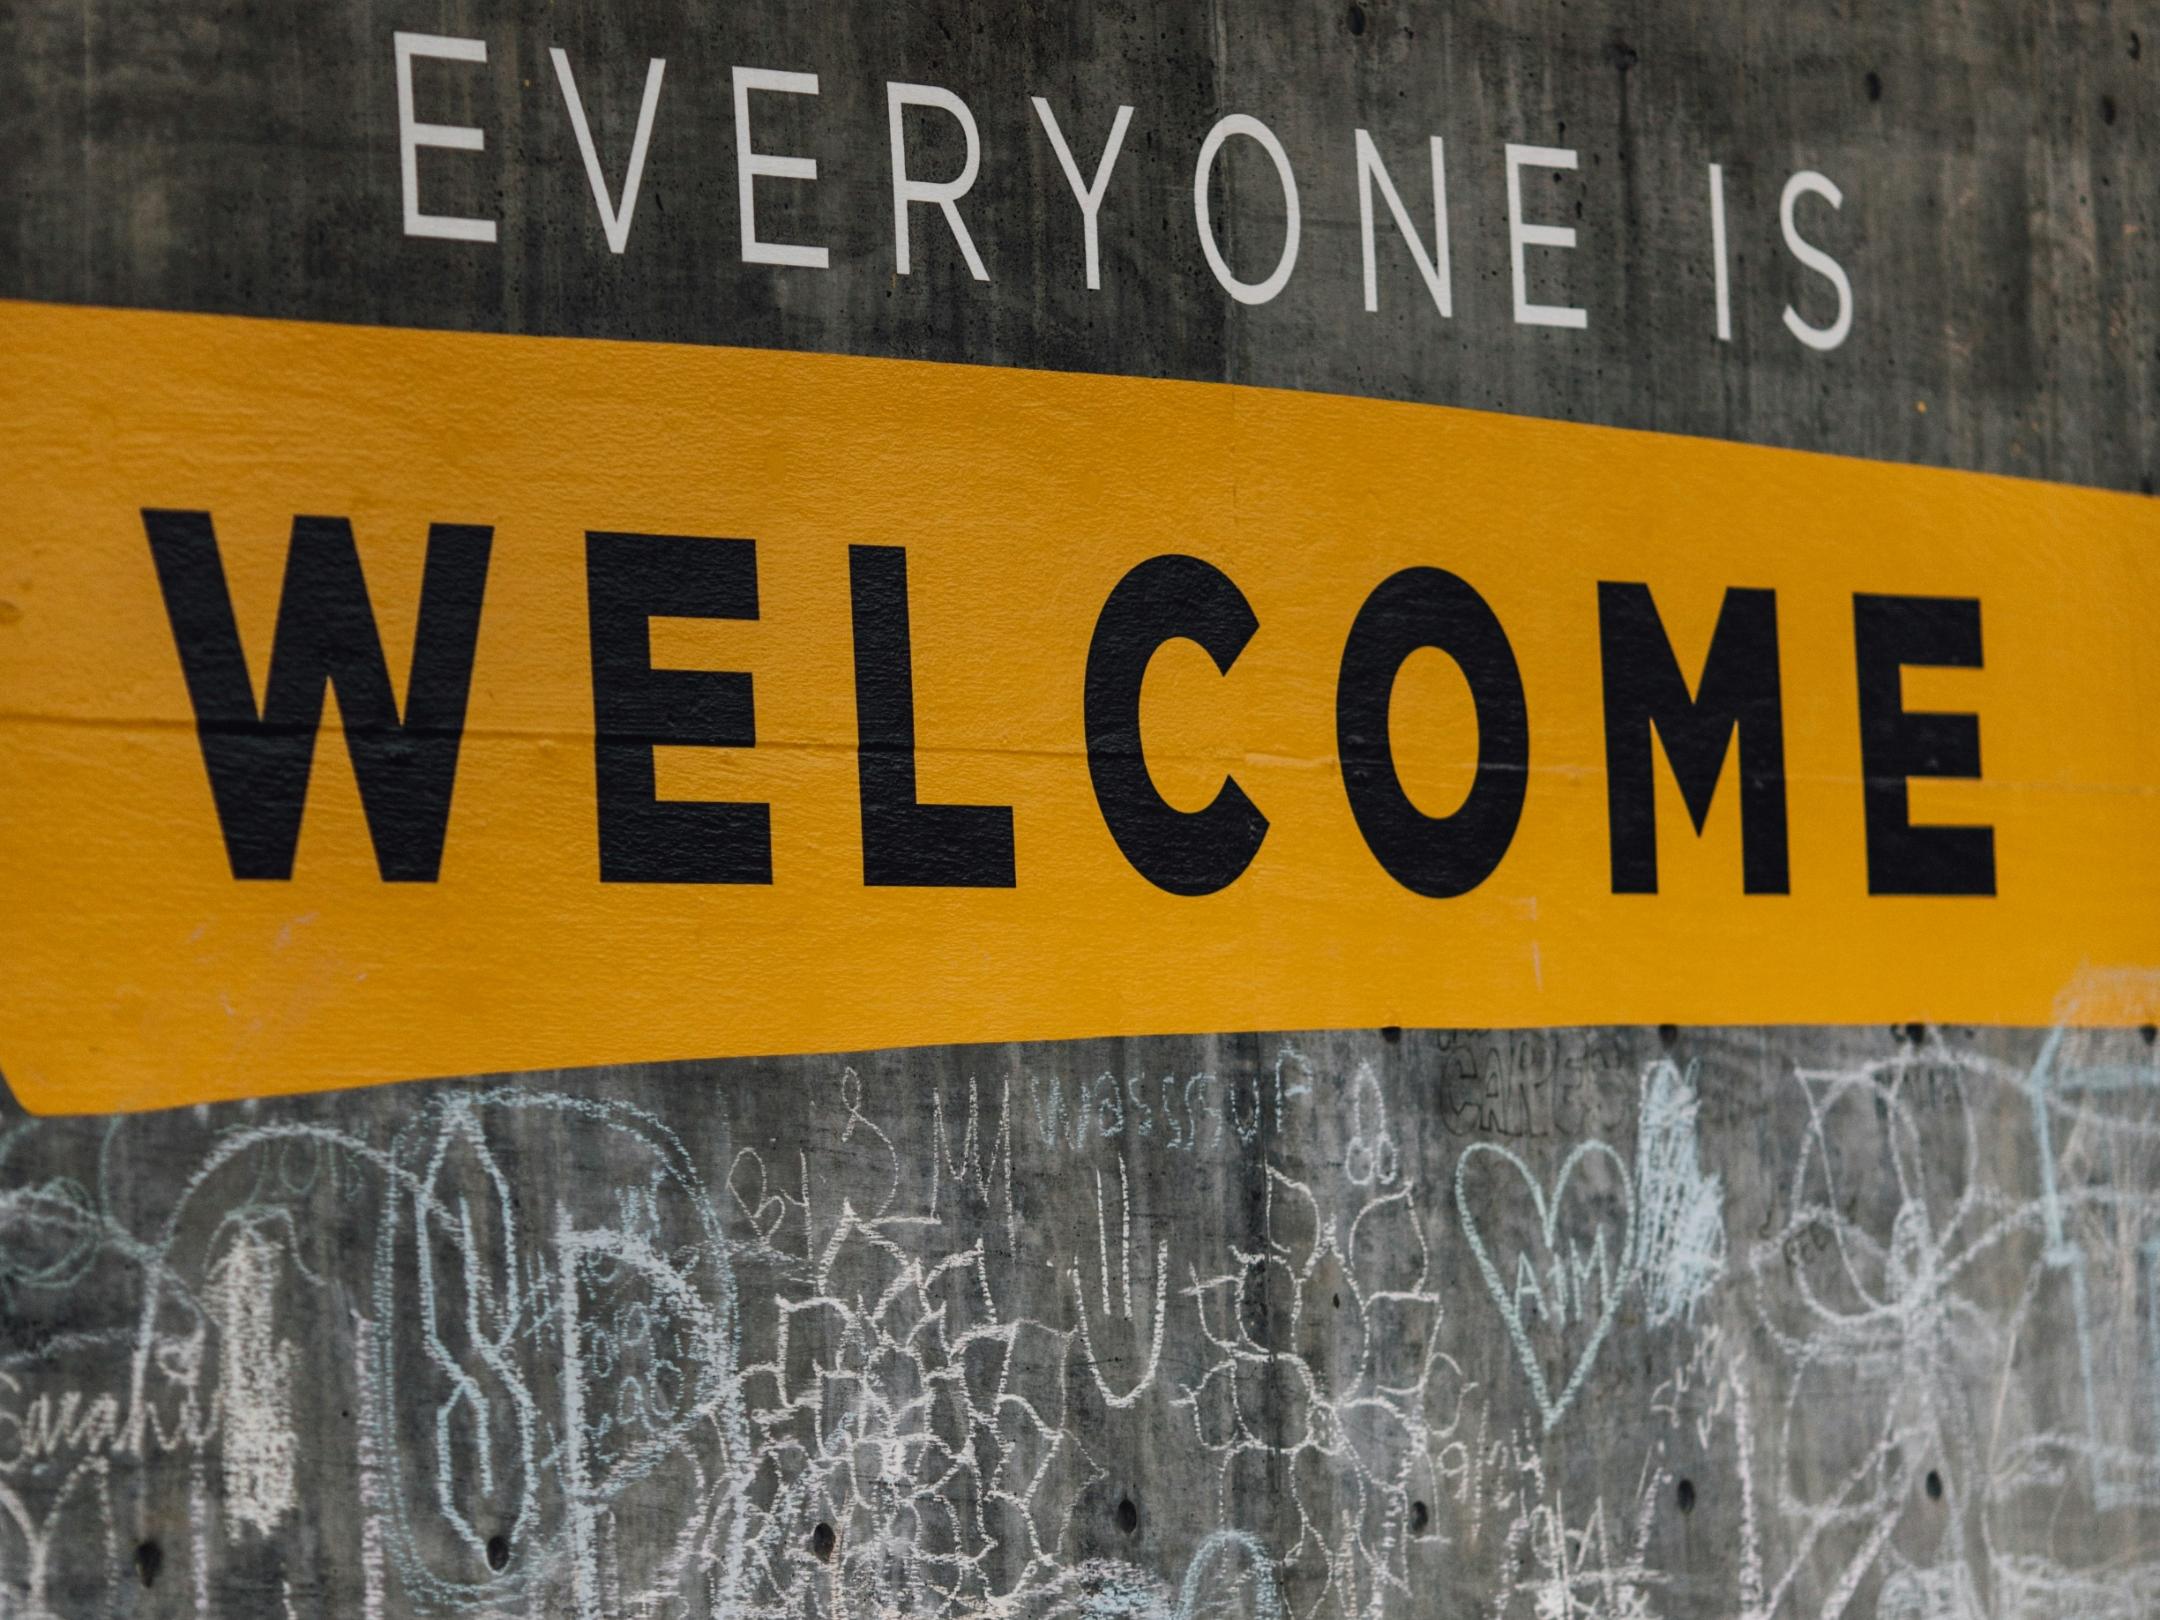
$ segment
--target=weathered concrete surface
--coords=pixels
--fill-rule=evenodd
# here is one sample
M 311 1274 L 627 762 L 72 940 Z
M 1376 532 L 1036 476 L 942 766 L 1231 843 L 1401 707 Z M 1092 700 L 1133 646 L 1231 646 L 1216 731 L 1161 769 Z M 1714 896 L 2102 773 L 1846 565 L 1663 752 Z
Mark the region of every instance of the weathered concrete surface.
M 12 1120 L 0 1136 L 0 1600 L 11 1614 L 1117 1615 L 2142 1615 L 2160 1606 L 2160 1349 L 2150 1316 L 2160 1244 L 2160 1061 L 2138 1033 L 2052 1037 L 1912 1030 L 1250 1036 L 687 1066 L 409 1088 L 114 1120 Z
M 727 343 L 1218 379 L 1443 402 L 2138 489 L 2160 475 L 2160 184 L 2160 6 L 1948 0 L 1886 8 L 1530 3 L 1085 6 L 480 5 L 126 4 L 24 0 L 0 34 L 0 295 L 385 323 Z M 1305 223 L 1298 266 L 1280 299 L 1247 309 L 1216 286 L 1199 251 L 1190 191 L 1201 136 L 1228 112 L 1259 117 L 1279 135 L 1297 176 Z M 982 172 L 962 208 L 991 279 L 976 283 L 934 208 L 915 208 L 913 274 L 895 274 L 885 85 L 924 80 L 960 94 L 981 126 Z M 494 246 L 402 236 L 393 29 L 484 39 L 487 65 L 417 64 L 419 117 L 484 128 L 487 151 L 420 155 L 426 207 L 498 222 Z M 1363 311 L 1354 130 L 1370 128 L 1421 230 L 1432 228 L 1426 139 L 1446 139 L 1456 314 L 1442 321 L 1382 209 L 1379 313 Z M 816 158 L 818 183 L 760 182 L 757 217 L 767 240 L 828 245 L 830 270 L 779 269 L 740 261 L 731 66 L 818 73 L 819 97 L 757 97 L 758 149 Z M 1503 143 L 1575 148 L 1579 171 L 1530 177 L 1579 236 L 1575 252 L 1533 250 L 1532 295 L 1586 308 L 1584 332 L 1517 326 L 1512 319 Z M 609 254 L 548 50 L 568 52 L 610 185 L 620 187 L 650 56 L 667 60 L 634 227 L 623 256 Z M 1777 204 L 1788 175 L 1812 167 L 1843 189 L 1842 210 L 1809 202 L 1803 230 L 1850 270 L 1857 302 L 1851 339 L 1827 356 L 1794 341 L 1780 311 L 1830 320 L 1829 287 L 1782 245 Z M 1281 193 L 1257 147 L 1232 140 L 1219 218 L 1240 275 L 1263 276 L 1281 242 Z M 1089 175 L 1121 102 L 1135 113 L 1103 204 L 1101 290 L 1085 288 L 1078 209 L 1027 98 L 1047 97 Z M 1714 336 L 1706 164 L 1724 165 L 1732 259 L 1733 341 Z M 911 116 L 909 146 L 932 179 L 958 172 L 956 127 L 929 112 Z

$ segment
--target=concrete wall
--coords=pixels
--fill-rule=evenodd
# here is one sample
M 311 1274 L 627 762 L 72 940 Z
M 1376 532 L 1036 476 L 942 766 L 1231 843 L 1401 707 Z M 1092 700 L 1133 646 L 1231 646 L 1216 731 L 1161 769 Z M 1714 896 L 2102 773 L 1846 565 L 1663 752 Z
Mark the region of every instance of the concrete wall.
M 0 1573 L 14 1613 L 777 1615 L 2137 1615 L 2160 1603 L 2160 1383 L 2150 1311 L 2160 1272 L 2160 1065 L 2139 1033 L 2057 1036 L 1923 1030 L 1363 1032 L 1090 1043 L 669 1067 L 402 1088 L 108 1120 L 10 1120 L 0 1141 L 6 1341 L 0 1403 Z
M 1120 1620 L 1538 1616 L 2126 1617 L 2160 1612 L 2160 1076 L 2151 1031 L 1644 1027 L 1543 1032 L 1336 1031 L 936 1049 L 459 1080 L 106 1119 L 0 1116 L 0 1615 L 1078 1616 Z M 344 321 L 797 348 L 1238 381 L 1456 404 L 2149 491 L 2159 466 L 2160 12 L 2149 5 L 1634 6 L 865 6 L 72 5 L 29 0 L 0 17 L 0 296 Z M 1197 249 L 1190 181 L 1199 136 L 1231 110 L 1267 120 L 1300 177 L 1304 248 L 1284 296 L 1251 309 L 1223 295 Z M 990 280 L 973 279 L 933 210 L 915 210 L 916 271 L 895 273 L 883 85 L 950 86 L 981 121 L 982 177 L 964 206 Z M 422 71 L 430 118 L 486 127 L 485 154 L 426 159 L 429 207 L 498 221 L 491 248 L 401 235 L 393 29 L 486 38 L 485 69 Z M 830 271 L 782 278 L 739 262 L 730 64 L 819 72 L 817 103 L 771 102 L 769 149 L 816 155 L 819 185 L 760 191 L 767 235 L 831 246 Z M 1455 314 L 1442 321 L 1384 219 L 1379 313 L 1363 309 L 1353 129 L 1371 128 L 1419 221 L 1426 137 L 1446 137 Z M 1581 235 L 1542 291 L 1588 312 L 1582 332 L 1521 326 L 1511 314 L 1503 142 L 1570 146 L 1581 168 L 1537 183 Z M 668 61 L 631 248 L 608 252 L 547 51 L 569 50 L 612 175 L 634 127 L 646 58 Z M 1081 284 L 1079 218 L 1026 100 L 1052 99 L 1087 164 L 1121 101 L 1136 109 L 1102 225 L 1103 288 Z M 1852 276 L 1852 335 L 1828 353 L 1795 341 L 1781 312 L 1829 321 L 1828 284 L 1785 249 L 1777 199 L 1804 168 L 1843 189 L 1807 228 Z M 1233 259 L 1259 274 L 1284 228 L 1269 169 L 1241 151 L 1220 200 Z M 1715 334 L 1706 164 L 1726 173 L 1733 335 Z M 925 171 L 959 158 L 924 124 Z
M 395 324 L 741 344 L 1236 381 L 1416 399 L 2138 489 L 2160 475 L 2160 319 L 2149 296 L 2160 239 L 2153 175 L 2160 15 L 2150 4 L 1922 3 L 1881 15 L 1812 3 L 1747 12 L 1677 3 L 1098 7 L 685 5 L 260 4 L 239 12 L 197 1 L 175 7 L 33 3 L 14 8 L 0 85 L 0 146 L 15 192 L 0 228 L 0 286 L 13 296 Z M 1297 273 L 1275 302 L 1247 308 L 1217 287 L 1197 246 L 1190 187 L 1201 136 L 1226 113 L 1257 116 L 1279 135 L 1298 180 L 1304 228 Z M 976 283 L 934 210 L 917 205 L 911 274 L 895 273 L 885 84 L 929 81 L 961 95 L 981 127 L 981 173 L 963 208 L 990 279 Z M 421 155 L 426 208 L 496 221 L 493 247 L 403 236 L 392 32 L 401 28 L 485 40 L 487 64 L 416 64 L 417 116 L 486 130 L 485 153 Z M 1445 138 L 1457 314 L 1441 321 L 1383 213 L 1379 313 L 1362 309 L 1354 130 L 1369 128 L 1416 220 L 1432 228 L 1427 139 Z M 829 271 L 781 273 L 740 260 L 731 69 L 736 64 L 819 74 L 819 97 L 757 97 L 758 150 L 814 157 L 818 183 L 760 182 L 759 227 L 769 240 L 827 245 Z M 1512 317 L 1503 144 L 1573 148 L 1579 170 L 1531 177 L 1581 235 L 1574 254 L 1544 253 L 1534 293 L 1590 312 L 1584 332 L 1517 326 Z M 610 185 L 619 187 L 651 56 L 667 60 L 631 245 L 609 253 L 549 56 L 567 52 Z M 1793 341 L 1782 309 L 1829 321 L 1828 286 L 1784 249 L 1777 209 L 1786 178 L 1806 168 L 1843 189 L 1842 209 L 1807 204 L 1804 231 L 1849 268 L 1858 299 L 1851 338 L 1827 357 Z M 1232 140 L 1220 200 L 1227 253 L 1247 279 L 1264 274 L 1281 239 L 1281 193 L 1258 148 Z M 1090 176 L 1119 104 L 1134 116 L 1102 205 L 1100 289 L 1085 288 L 1079 213 L 1028 99 L 1046 97 Z M 1731 342 L 1715 338 L 1706 165 L 1725 168 L 1733 309 Z M 924 176 L 957 173 L 960 143 L 948 118 L 922 112 L 909 128 Z

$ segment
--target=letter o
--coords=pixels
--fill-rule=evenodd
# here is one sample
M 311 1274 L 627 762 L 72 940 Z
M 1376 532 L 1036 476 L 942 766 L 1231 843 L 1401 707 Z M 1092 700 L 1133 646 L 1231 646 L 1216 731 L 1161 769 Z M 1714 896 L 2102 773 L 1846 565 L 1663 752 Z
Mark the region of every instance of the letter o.
M 1469 892 L 1487 879 L 1507 852 L 1520 818 L 1527 787 L 1529 740 L 1526 701 L 1518 667 L 1503 628 L 1485 600 L 1461 578 L 1439 568 L 1419 567 L 1400 571 L 1378 585 L 1360 609 L 1344 646 L 1337 691 L 1338 748 L 1345 787 L 1360 833 L 1376 858 L 1397 882 L 1423 897 L 1450 898 Z M 1445 817 L 1426 816 L 1405 793 L 1392 756 L 1389 725 L 1395 677 L 1411 653 L 1430 646 L 1454 659 L 1471 687 L 1478 729 L 1478 768 L 1464 804 Z
M 1249 115 L 1231 114 L 1218 121 L 1203 140 L 1196 164 L 1194 180 L 1194 205 L 1199 238 L 1208 265 L 1219 283 L 1240 303 L 1260 306 L 1279 295 L 1294 270 L 1300 244 L 1301 218 L 1295 178 L 1285 150 L 1273 132 L 1263 123 Z M 1245 282 L 1234 276 L 1216 241 L 1208 213 L 1208 185 L 1216 159 L 1228 136 L 1243 135 L 1257 142 L 1273 162 L 1279 176 L 1286 205 L 1286 239 L 1277 265 L 1269 276 L 1260 282 Z

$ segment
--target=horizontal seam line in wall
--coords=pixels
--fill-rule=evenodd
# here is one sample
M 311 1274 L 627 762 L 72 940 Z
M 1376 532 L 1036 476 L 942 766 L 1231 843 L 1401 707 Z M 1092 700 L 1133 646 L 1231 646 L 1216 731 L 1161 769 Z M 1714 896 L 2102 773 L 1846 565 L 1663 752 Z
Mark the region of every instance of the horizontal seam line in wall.
M 1992 777 L 1942 777 L 1923 775 L 1880 778 L 1886 784 L 1905 782 L 1997 791 L 2160 796 L 2160 784 L 2015 780 Z M 703 744 L 622 734 L 610 739 L 621 743 L 739 755 L 762 751 L 847 754 L 865 752 L 853 741 L 761 737 L 752 745 Z M 0 724 L 42 725 L 93 730 L 192 732 L 198 728 L 193 720 L 99 718 L 0 710 Z M 1302 769 L 1340 769 L 1340 756 L 1303 757 L 1260 752 L 1204 754 L 1154 749 L 1137 756 L 1151 761 L 1230 765 L 1268 765 Z M 920 745 L 914 751 L 918 759 L 983 758 L 1085 759 L 1081 748 Z M 589 748 L 596 741 L 593 732 L 553 732 L 503 728 L 467 728 L 460 733 L 462 740 L 523 741 Z M 1532 777 L 1603 779 L 1607 772 L 1597 765 L 1533 764 L 1525 772 Z M 1788 783 L 1859 786 L 1865 779 L 1857 773 L 1787 774 Z M 318 741 L 345 736 L 343 729 L 324 725 Z M 1112 758 L 1134 757 L 1121 750 L 1109 752 Z M 416 733 L 422 738 L 443 735 L 437 731 Z M 397 735 L 387 731 L 373 731 L 372 736 Z M 1491 768 L 1505 772 L 1515 768 L 1502 765 Z M 872 754 L 894 751 L 872 748 Z M 1460 757 L 1450 763 L 1469 763 Z

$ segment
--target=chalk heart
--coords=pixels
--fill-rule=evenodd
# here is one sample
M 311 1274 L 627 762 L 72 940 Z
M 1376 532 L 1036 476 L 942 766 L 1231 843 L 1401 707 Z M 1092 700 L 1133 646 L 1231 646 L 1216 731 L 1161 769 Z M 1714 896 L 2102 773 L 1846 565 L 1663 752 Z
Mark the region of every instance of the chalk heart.
M 1632 1270 L 1635 1217 L 1634 1193 L 1626 1162 L 1616 1150 L 1602 1141 L 1589 1139 L 1570 1151 L 1547 1191 L 1515 1153 L 1494 1143 L 1473 1143 L 1459 1156 L 1455 1184 L 1459 1217 L 1485 1285 L 1506 1324 L 1515 1353 L 1529 1381 L 1546 1429 L 1555 1426 L 1578 1394 L 1615 1319 Z M 1575 1270 L 1577 1254 L 1560 1254 L 1558 1227 L 1566 1194 L 1577 1169 L 1593 1158 L 1608 1160 L 1620 1188 L 1625 1223 L 1618 1248 L 1606 1247 L 1611 1273 L 1602 1281 L 1596 1319 L 1556 1397 L 1522 1315 L 1516 1285 L 1503 1277 L 1491 1254 L 1485 1231 L 1500 1229 L 1501 1192 L 1511 1184 L 1502 1166 L 1529 1191 L 1536 1213 L 1536 1228 L 1546 1253 L 1531 1263 L 1540 1281 L 1559 1275 L 1562 1299 L 1572 1287 L 1579 1301 L 1582 1280 Z M 1468 1196 L 1469 1168 L 1479 1156 L 1500 1161 L 1486 1181 L 1491 1216 L 1483 1228 Z M 1594 1245 L 1601 1231 L 1569 1234 L 1583 1247 Z M 1560 1324 L 1541 1311 L 1539 1327 L 1556 1331 Z M 1562 1304 L 1561 1319 L 1577 1317 Z

